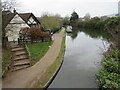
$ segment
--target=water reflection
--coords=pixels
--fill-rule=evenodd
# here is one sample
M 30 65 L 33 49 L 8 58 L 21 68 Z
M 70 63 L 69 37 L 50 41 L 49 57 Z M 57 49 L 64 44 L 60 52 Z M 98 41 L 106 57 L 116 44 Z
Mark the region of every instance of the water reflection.
M 104 31 L 103 33 L 103 30 L 99 30 L 95 29 L 97 30 L 93 29 L 83 29 L 77 28 L 73 28 L 73 32 L 69 34 L 66 35 L 70 35 L 72 39 L 75 39 L 77 36 L 79 32 L 83 32 L 87 35 L 92 38 L 103 38 L 104 40 L 108 40 L 108 38 L 112 37 L 110 36 L 109 36 L 108 32 Z
M 67 34 L 66 39 L 66 49 L 65 53 L 64 60 L 63 64 L 58 74 L 49 87 L 50 88 L 98 88 L 98 87 L 97 83 L 95 79 L 95 75 L 99 69 L 100 63 L 103 57 L 102 52 L 103 54 L 104 47 L 103 42 L 105 42 L 105 40 L 102 40 L 101 36 L 96 37 L 96 36 L 91 35 L 87 35 L 89 34 L 78 30 L 75 31 L 74 30 L 72 34 Z M 97 38 L 92 38 L 95 37 Z M 105 46 L 107 46 L 106 44 Z

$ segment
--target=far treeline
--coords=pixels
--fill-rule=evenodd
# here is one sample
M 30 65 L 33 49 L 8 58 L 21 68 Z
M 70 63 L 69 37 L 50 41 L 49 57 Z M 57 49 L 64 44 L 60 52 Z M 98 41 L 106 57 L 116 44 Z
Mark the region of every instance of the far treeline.
M 73 12 L 71 17 L 70 20 L 70 25 L 74 27 L 73 28 L 77 26 L 80 30 L 86 31 L 86 30 L 90 32 L 91 31 L 95 32 L 99 32 L 104 35 L 103 36 L 107 37 L 107 41 L 111 44 L 109 49 L 108 50 L 105 54 L 105 56 L 101 63 L 102 63 L 102 65 L 100 69 L 96 75 L 97 79 L 98 83 L 99 81 L 100 90 L 108 90 L 108 89 L 112 90 L 116 90 L 120 89 L 120 67 L 119 69 L 120 63 L 120 17 L 111 17 L 113 18 L 104 17 L 98 18 L 100 17 L 94 17 L 90 19 L 90 18 L 86 20 L 84 19 L 85 20 L 80 20 L 78 17 L 77 13 L 75 12 Z M 75 30 L 74 28 L 73 30 Z

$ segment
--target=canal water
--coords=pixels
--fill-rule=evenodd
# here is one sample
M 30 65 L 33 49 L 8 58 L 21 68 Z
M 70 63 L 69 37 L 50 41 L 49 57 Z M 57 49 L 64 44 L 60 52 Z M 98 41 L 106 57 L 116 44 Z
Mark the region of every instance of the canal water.
M 66 35 L 66 49 L 64 57 L 64 61 L 62 66 L 60 70 L 55 78 L 49 87 L 50 88 L 98 88 L 98 84 L 96 80 L 95 74 L 96 74 L 100 67 L 100 63 L 103 57 L 103 55 L 102 55 L 105 50 L 107 50 L 108 45 L 105 40 L 102 39 L 102 37 L 93 38 L 89 35 L 88 35 L 83 32 L 78 32 L 76 38 L 72 38 L 72 35 Z

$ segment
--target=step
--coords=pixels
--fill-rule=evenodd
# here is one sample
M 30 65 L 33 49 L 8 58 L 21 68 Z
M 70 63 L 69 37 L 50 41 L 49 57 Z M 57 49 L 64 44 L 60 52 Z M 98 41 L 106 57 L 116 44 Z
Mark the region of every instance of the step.
M 30 64 L 30 60 L 28 59 L 24 59 L 26 60 L 22 60 L 14 61 L 12 65 L 12 66 L 25 65 Z
M 12 55 L 16 56 L 14 55 L 22 55 L 27 53 L 24 51 L 17 51 Z
M 10 68 L 10 71 L 13 71 L 11 72 L 23 69 L 30 67 L 30 65 L 23 65 L 19 66 L 15 66 Z
M 14 61 L 19 60 L 27 59 L 28 57 L 28 55 L 18 55 L 20 56 L 16 56 L 12 57 L 14 58 Z
M 23 50 L 25 49 L 20 47 L 18 48 L 16 48 L 12 49 L 13 52 Z
M 14 45 L 10 47 L 12 48 L 12 49 L 21 47 L 17 45 Z

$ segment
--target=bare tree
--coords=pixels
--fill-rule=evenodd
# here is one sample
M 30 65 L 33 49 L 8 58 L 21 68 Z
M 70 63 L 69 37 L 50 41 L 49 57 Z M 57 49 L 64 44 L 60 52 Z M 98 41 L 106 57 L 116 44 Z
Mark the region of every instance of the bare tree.
M 2 0 L 0 3 L 1 4 L 1 9 L 2 9 L 2 11 L 9 11 L 10 12 L 13 11 L 14 9 L 17 6 L 17 1 L 16 0 Z M 5 32 L 5 27 L 4 27 L 4 24 L 3 24 L 6 20 L 3 20 L 3 17 L 2 17 L 2 45 L 3 47 L 6 47 L 6 37 L 5 34 L 7 33 Z M 2 12 L 1 13 L 2 14 Z M 4 16 L 4 15 L 3 15 Z
M 2 10 L 5 11 L 9 11 L 7 10 L 11 11 L 15 8 L 17 4 L 16 0 L 3 0 L 1 1 L 2 5 Z
M 86 15 L 84 17 L 85 20 L 89 20 L 91 17 L 89 13 L 86 13 Z

